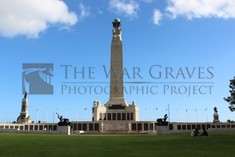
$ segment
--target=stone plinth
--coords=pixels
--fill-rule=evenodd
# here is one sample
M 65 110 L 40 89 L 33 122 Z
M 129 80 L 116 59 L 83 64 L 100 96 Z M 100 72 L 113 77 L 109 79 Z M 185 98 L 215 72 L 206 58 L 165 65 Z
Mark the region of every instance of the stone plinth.
M 111 122 L 104 122 L 102 128 L 103 126 L 102 130 L 103 129 L 102 131 L 105 133 L 126 133 L 130 132 L 130 127 L 128 122 L 119 121 L 121 122 L 114 121 L 116 122 L 113 121 Z
M 31 119 L 29 115 L 28 114 L 28 100 L 26 97 L 22 99 L 22 102 L 20 115 L 17 119 L 17 123 L 31 123 Z
M 70 135 L 70 126 L 57 126 L 57 132 L 60 134 Z
M 157 134 L 170 134 L 169 127 L 170 126 L 156 126 Z
M 214 113 L 213 118 L 213 123 L 219 123 L 220 121 L 219 122 L 219 117 L 218 113 Z

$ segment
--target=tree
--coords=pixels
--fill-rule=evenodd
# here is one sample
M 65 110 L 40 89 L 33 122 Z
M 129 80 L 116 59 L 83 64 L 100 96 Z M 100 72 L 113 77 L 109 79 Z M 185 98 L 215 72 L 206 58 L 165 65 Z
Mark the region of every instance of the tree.
M 229 107 L 228 107 L 232 112 L 235 111 L 235 76 L 234 79 L 230 80 L 230 86 L 229 84 L 230 91 L 229 89 L 230 94 L 231 95 L 226 98 L 223 99 L 229 103 Z

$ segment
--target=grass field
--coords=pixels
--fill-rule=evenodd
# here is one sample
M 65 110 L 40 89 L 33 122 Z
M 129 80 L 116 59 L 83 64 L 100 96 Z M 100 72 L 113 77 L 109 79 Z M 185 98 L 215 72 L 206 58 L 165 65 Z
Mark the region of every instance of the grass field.
M 235 156 L 235 133 L 225 133 L 223 134 L 212 134 L 208 137 L 191 137 L 187 135 L 125 135 L 95 136 L 91 135 L 73 136 L 51 135 L 8 134 L 0 134 L 0 157 L 61 157 L 59 156 L 68 157 L 135 157 L 206 157 L 231 157 Z

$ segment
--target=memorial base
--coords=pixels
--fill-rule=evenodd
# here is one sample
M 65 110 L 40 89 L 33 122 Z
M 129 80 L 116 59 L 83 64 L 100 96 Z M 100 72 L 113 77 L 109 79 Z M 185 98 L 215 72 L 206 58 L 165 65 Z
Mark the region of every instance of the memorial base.
M 158 134 L 170 134 L 169 128 L 168 124 L 167 126 L 156 126 L 157 135 Z
M 59 134 L 70 135 L 70 126 L 57 126 L 57 130 Z
M 220 123 L 219 118 L 219 116 L 216 112 L 213 116 L 213 123 Z

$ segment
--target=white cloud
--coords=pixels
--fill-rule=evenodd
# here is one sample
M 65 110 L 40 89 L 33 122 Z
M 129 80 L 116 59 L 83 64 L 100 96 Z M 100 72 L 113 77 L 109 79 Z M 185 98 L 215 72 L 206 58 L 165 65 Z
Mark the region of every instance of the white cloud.
M 49 25 L 56 24 L 61 24 L 67 26 L 74 25 L 77 21 L 77 15 L 73 12 L 69 12 L 67 5 L 63 1 L 59 0 L 0 0 L 0 35 L 7 37 L 13 37 L 19 35 L 25 35 L 29 37 L 38 37 L 39 33 L 47 29 Z
M 90 8 L 88 7 L 86 7 L 82 4 L 84 3 L 80 3 L 79 7 L 80 11 L 80 13 L 79 18 L 82 19 L 90 15 Z
M 166 11 L 170 13 L 171 17 L 175 18 L 179 16 L 184 16 L 188 18 L 186 19 L 199 18 L 206 18 L 210 17 L 221 18 L 235 18 L 235 0 L 168 0 L 168 5 L 166 9 Z
M 162 19 L 162 14 L 158 9 L 154 9 L 153 16 L 153 22 L 155 25 L 159 25 L 159 24 Z
M 136 1 L 132 0 L 110 0 L 109 5 L 111 9 L 115 9 L 113 10 L 118 13 L 125 14 L 126 16 L 133 17 L 137 16 L 137 10 L 139 9 L 139 5 Z

